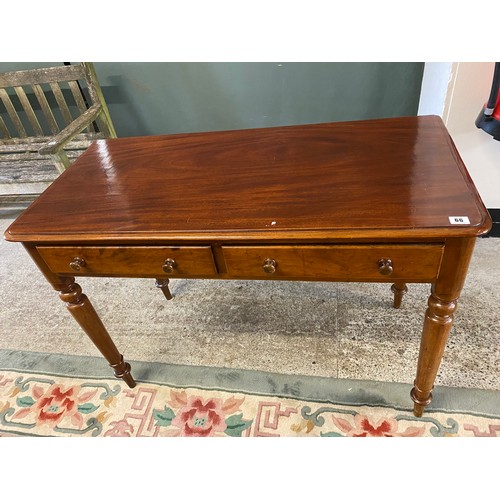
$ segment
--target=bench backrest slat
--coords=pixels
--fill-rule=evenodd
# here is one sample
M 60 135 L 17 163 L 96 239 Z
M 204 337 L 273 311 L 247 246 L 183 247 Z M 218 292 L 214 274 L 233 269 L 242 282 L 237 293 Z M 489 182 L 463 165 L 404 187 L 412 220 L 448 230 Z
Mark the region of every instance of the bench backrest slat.
M 9 139 L 11 138 L 10 133 L 6 126 L 4 121 L 0 115 L 0 131 L 3 137 Z
M 87 107 L 82 96 L 82 92 L 80 87 L 77 81 L 67 81 L 69 86 L 74 100 L 81 114 L 83 114 L 87 109 Z M 94 131 L 91 127 L 87 127 L 87 132 L 91 133 Z
M 10 119 L 12 122 L 19 136 L 25 138 L 27 137 L 27 133 L 17 112 L 14 106 L 8 93 L 4 88 L 0 88 L 0 99 L 5 107 Z
M 57 82 L 50 82 L 50 87 L 55 97 L 65 123 L 65 125 L 69 125 L 73 120 L 70 111 L 63 94 L 59 85 Z
M 44 116 L 50 129 L 52 134 L 57 134 L 60 130 L 58 126 L 52 111 L 43 90 L 39 84 L 33 84 L 32 87 L 33 90 L 39 103 Z
M 22 105 L 24 111 L 33 130 L 35 136 L 43 136 L 44 134 L 41 126 L 37 118 L 30 102 L 22 86 L 15 86 L 14 89 Z

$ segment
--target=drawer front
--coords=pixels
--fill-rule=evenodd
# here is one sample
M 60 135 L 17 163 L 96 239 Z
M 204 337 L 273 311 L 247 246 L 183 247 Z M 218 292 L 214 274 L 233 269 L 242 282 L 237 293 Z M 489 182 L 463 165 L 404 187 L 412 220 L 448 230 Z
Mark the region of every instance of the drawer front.
M 305 278 L 344 281 L 383 281 L 408 280 L 425 282 L 434 280 L 438 273 L 443 251 L 443 245 L 402 245 L 344 245 L 320 246 L 224 246 L 223 252 L 228 274 L 235 277 L 245 278 L 296 279 Z
M 51 270 L 59 274 L 85 275 L 128 276 L 178 277 L 191 276 L 211 276 L 216 275 L 217 271 L 210 246 L 184 247 L 163 247 L 158 246 L 146 247 L 108 246 L 104 247 L 94 246 L 82 246 L 78 247 L 70 246 L 38 246 L 38 251 Z

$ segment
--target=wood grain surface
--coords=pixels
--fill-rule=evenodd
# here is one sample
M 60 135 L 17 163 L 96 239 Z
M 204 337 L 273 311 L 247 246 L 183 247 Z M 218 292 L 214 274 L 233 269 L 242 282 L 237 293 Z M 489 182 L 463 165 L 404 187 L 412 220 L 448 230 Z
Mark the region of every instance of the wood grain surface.
M 315 236 L 320 240 L 340 238 L 416 238 L 477 236 L 490 230 L 491 220 L 440 118 L 425 116 L 231 131 L 105 140 L 95 142 L 7 231 L 6 238 L 15 241 L 57 242 L 62 241 L 131 241 L 144 239 L 191 241 L 216 237 L 220 240 L 310 240 Z M 450 225 L 449 216 L 469 217 L 470 225 Z

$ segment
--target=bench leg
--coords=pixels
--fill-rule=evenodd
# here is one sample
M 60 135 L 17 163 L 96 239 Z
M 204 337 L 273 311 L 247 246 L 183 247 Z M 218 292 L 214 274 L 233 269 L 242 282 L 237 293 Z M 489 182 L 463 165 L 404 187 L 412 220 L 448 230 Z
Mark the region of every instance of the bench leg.
M 70 166 L 70 162 L 68 157 L 65 151 L 61 150 L 52 155 L 52 157 L 55 163 L 57 169 L 59 173 L 63 173 Z

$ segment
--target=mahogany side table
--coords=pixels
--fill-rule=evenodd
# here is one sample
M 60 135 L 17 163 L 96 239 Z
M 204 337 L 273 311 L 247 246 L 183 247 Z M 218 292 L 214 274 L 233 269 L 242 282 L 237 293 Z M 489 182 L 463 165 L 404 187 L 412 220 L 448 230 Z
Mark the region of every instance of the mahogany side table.
M 98 140 L 66 171 L 7 229 L 5 239 L 22 243 L 68 309 L 113 368 L 115 375 L 132 387 L 136 384 L 126 363 L 91 304 L 75 280 L 76 276 L 153 277 L 169 299 L 168 278 L 346 281 L 392 283 L 397 308 L 409 282 L 431 283 L 431 292 L 424 320 L 416 377 L 411 393 L 415 415 L 420 416 L 428 404 L 477 236 L 488 233 L 492 222 L 440 117 L 425 116 L 229 131 Z

